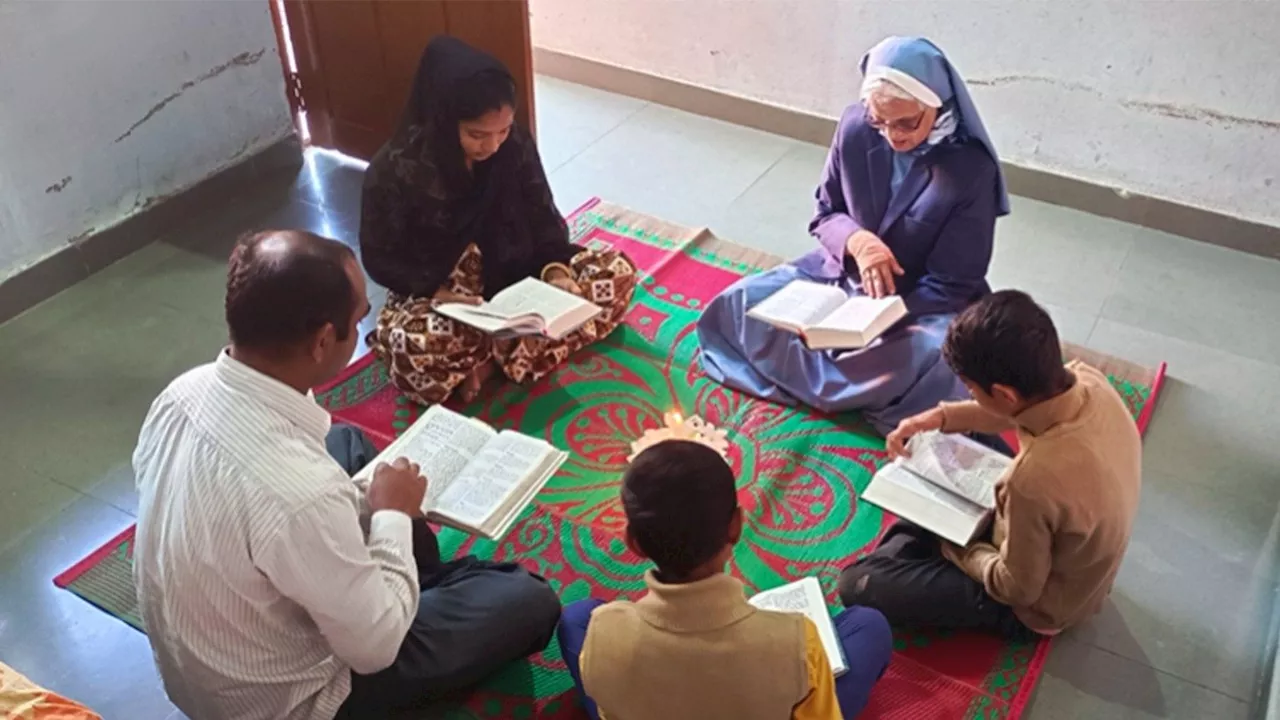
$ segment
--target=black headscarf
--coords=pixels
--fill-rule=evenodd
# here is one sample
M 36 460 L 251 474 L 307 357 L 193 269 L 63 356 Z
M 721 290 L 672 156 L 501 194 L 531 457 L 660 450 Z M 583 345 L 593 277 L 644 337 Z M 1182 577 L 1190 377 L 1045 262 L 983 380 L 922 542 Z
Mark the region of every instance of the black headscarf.
M 548 262 L 566 262 L 578 249 L 569 242 L 567 228 L 554 203 L 533 141 L 523 128 L 513 127 L 510 135 L 494 155 L 468 170 L 459 139 L 459 122 L 474 117 L 473 91 L 478 83 L 515 82 L 499 60 L 453 37 L 439 36 L 431 41 L 424 51 L 400 125 L 392 139 L 376 154 L 367 171 L 363 189 L 360 237 L 364 266 L 374 281 L 403 296 L 431 296 L 442 286 L 467 245 L 474 243 L 481 249 L 485 296 L 490 296 L 522 278 L 539 273 Z

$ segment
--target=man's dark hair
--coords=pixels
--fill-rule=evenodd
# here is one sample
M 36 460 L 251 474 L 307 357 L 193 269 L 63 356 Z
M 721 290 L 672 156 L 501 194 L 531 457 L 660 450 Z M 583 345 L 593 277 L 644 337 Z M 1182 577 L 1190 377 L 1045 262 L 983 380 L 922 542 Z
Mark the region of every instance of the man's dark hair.
M 646 449 L 635 458 L 625 472 L 622 485 L 622 500 L 628 523 L 628 531 L 636 544 L 657 566 L 659 575 L 665 580 L 678 580 L 688 575 L 722 551 L 728 539 L 731 520 L 737 507 L 736 486 L 732 470 L 716 450 L 697 442 L 668 440 Z
M 1025 293 L 1013 290 L 1005 290 L 990 294 L 961 312 L 950 324 L 943 347 L 943 354 L 948 364 L 957 375 L 974 383 L 988 393 L 996 383 L 1010 387 L 1027 399 L 1050 397 L 1063 391 L 1071 382 L 1069 373 L 1064 368 L 1059 337 L 1050 316 Z
M 230 256 L 225 301 L 225 314 L 232 343 L 240 347 L 262 351 L 280 351 L 295 347 L 329 323 L 333 325 L 340 340 L 346 340 L 356 308 L 355 289 L 344 265 L 356 258 L 350 247 L 305 231 L 268 230 L 244 235 L 238 241 Z M 273 247 L 264 252 L 263 245 L 274 238 L 282 239 L 287 247 Z

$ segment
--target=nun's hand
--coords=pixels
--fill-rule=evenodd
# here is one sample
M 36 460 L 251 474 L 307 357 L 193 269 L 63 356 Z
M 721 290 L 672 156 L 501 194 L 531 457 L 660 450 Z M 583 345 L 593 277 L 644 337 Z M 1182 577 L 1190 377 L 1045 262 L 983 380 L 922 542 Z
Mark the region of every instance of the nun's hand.
M 895 276 L 902 276 L 905 272 L 887 245 L 875 234 L 865 230 L 860 230 L 851 235 L 847 243 L 847 251 L 859 268 L 862 288 L 865 293 L 874 298 L 882 298 L 896 293 Z

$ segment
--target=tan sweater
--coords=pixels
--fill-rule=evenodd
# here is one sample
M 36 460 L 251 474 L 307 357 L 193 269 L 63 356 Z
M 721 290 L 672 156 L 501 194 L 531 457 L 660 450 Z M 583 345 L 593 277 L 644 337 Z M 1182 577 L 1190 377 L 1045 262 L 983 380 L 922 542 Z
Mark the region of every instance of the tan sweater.
M 670 585 L 658 582 L 651 571 L 646 577 L 649 593 L 636 602 L 614 602 L 597 608 L 592 615 L 580 660 L 584 688 L 607 720 L 669 720 L 715 718 L 774 720 L 792 717 L 793 709 L 810 695 L 811 683 L 806 656 L 807 619 L 800 615 L 761 611 L 746 602 L 743 584 L 724 573 L 690 584 Z
M 1129 410 L 1104 374 L 1081 362 L 1067 365 L 1077 381 L 1069 391 L 1022 412 L 1012 421 L 987 412 L 973 402 L 943 404 L 944 431 L 997 433 L 1016 426 L 1020 449 L 1014 463 L 997 486 L 993 544 L 975 543 L 964 550 L 959 563 L 971 577 L 983 582 L 990 596 L 1013 607 L 1021 621 L 1034 630 L 1050 633 L 1070 627 L 1098 612 L 1110 591 L 1128 543 L 1138 503 L 1141 481 L 1141 440 Z

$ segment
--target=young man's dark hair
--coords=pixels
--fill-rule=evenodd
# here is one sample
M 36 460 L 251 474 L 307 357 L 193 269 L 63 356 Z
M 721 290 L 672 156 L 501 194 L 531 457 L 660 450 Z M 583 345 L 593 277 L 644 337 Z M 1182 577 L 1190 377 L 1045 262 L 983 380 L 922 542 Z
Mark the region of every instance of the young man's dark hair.
M 346 341 L 356 305 L 355 291 L 345 265 L 356 260 L 349 246 L 307 232 L 271 230 L 247 234 L 238 241 L 230 257 L 225 304 L 225 314 L 232 343 L 239 347 L 261 351 L 278 351 L 290 348 L 308 339 L 327 324 L 332 324 L 339 341 Z M 263 246 L 270 242 L 283 242 L 289 246 L 288 252 L 264 251 Z
M 733 540 L 730 529 L 737 506 L 735 479 L 731 468 L 715 450 L 698 442 L 669 440 L 653 446 L 638 454 L 623 477 L 622 498 L 631 540 L 654 563 L 663 582 L 679 582 L 724 551 Z
M 958 376 L 975 384 L 988 394 L 997 383 L 1014 389 L 1025 399 L 1042 399 L 1058 394 L 1072 384 L 1071 376 L 1064 367 L 1061 346 L 1056 329 L 1049 315 L 1024 292 L 1005 290 L 990 294 L 962 311 L 950 324 L 942 351 L 947 363 Z

